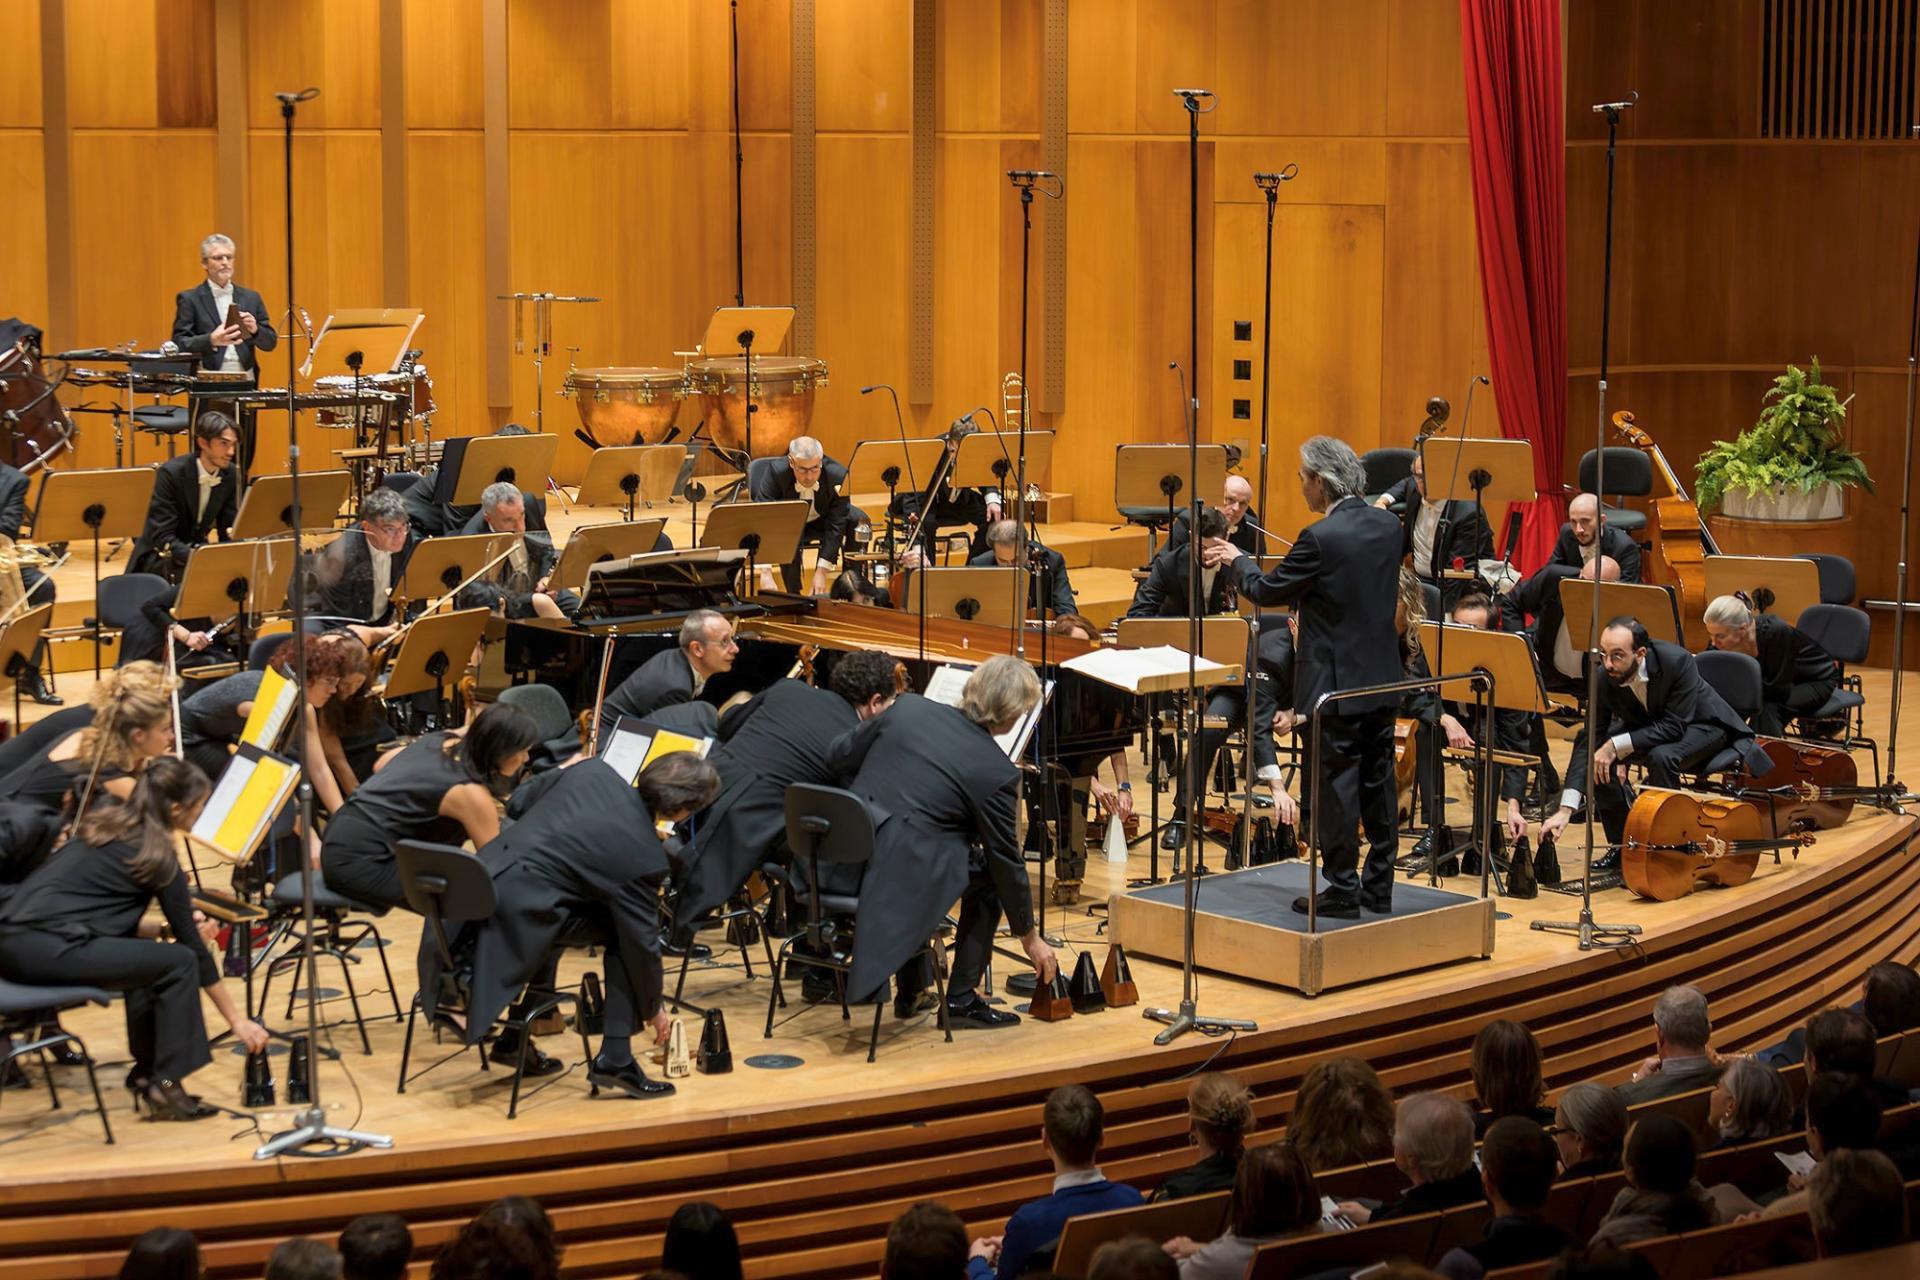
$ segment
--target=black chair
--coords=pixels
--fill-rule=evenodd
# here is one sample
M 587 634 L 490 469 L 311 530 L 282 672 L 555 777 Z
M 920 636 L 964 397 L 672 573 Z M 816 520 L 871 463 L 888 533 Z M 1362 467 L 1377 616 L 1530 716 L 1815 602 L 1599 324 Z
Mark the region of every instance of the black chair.
M 170 590 L 170 584 L 160 575 L 145 573 L 123 573 L 101 578 L 96 606 L 99 625 L 107 630 L 120 630 L 141 619 L 143 606 Z M 84 623 L 91 628 L 94 618 L 87 618 Z
M 450 1015 L 468 1016 L 472 975 L 470 963 L 456 956 L 447 926 L 489 919 L 497 905 L 491 872 L 477 857 L 458 847 L 403 839 L 395 846 L 398 870 L 409 907 L 423 917 L 425 933 L 440 961 L 439 989 L 436 995 L 436 1023 Z M 586 1060 L 591 1063 L 592 1055 L 578 993 L 528 987 L 524 1011 L 516 1016 L 511 1010 L 493 1022 L 493 1027 L 518 1031 L 519 1047 L 507 1119 L 516 1119 L 528 1046 L 532 1037 L 530 1024 L 566 1005 L 572 1005 Z M 421 994 L 416 992 L 408 1013 L 397 1091 L 404 1094 L 410 1078 L 407 1073 L 416 1018 L 422 1008 Z M 465 1052 L 465 1045 L 411 1076 L 415 1080 Z M 477 1047 L 483 1071 L 489 1069 L 485 1038 Z M 535 1088 L 529 1097 L 563 1077 L 564 1073 Z
M 527 683 L 510 686 L 501 691 L 497 701 L 517 707 L 535 720 L 542 742 L 565 735 L 574 725 L 573 715 L 567 705 L 565 697 L 554 686 L 537 683 Z
M 157 442 L 161 436 L 172 437 L 184 434 L 191 424 L 191 415 L 187 406 L 159 403 L 136 406 L 132 411 L 134 429 L 152 434 Z
M 1866 661 L 1871 637 L 1871 618 L 1865 611 L 1833 602 L 1807 606 L 1795 625 L 1830 654 L 1841 667 L 1840 685 L 1816 713 L 1798 718 L 1800 733 L 1850 749 L 1863 746 L 1870 750 L 1876 786 L 1881 779 L 1877 740 L 1866 736 L 1862 684 L 1860 674 L 1848 670 Z M 1840 735 L 1809 732 L 1809 723 L 1840 720 L 1846 727 Z
M 386 909 L 360 902 L 328 887 L 321 879 L 314 886 L 315 930 L 308 934 L 304 915 L 304 869 L 277 877 L 267 898 L 268 926 L 274 932 L 261 958 L 269 958 L 259 994 L 258 1011 L 265 1012 L 273 978 L 290 969 L 298 980 L 309 954 L 333 958 L 339 965 L 365 1055 L 372 1052 L 353 976 L 353 967 L 361 962 L 354 950 L 370 939 L 384 974 L 396 1022 L 403 1018 L 397 999 L 397 989 L 386 954 L 386 942 L 372 918 L 349 918 L 349 913 L 384 914 Z M 298 989 L 289 991 L 286 1016 L 292 1018 Z M 282 943 L 290 944 L 286 950 L 273 954 Z
M 1440 585 L 1422 578 L 1423 600 L 1427 620 L 1437 622 L 1444 621 L 1442 592 Z
M 768 925 L 776 896 L 787 891 L 787 879 L 784 869 L 768 862 L 758 869 L 766 890 L 757 900 L 749 887 L 744 885 L 721 907 L 698 920 L 688 922 L 684 940 L 691 944 L 696 929 L 724 927 L 727 944 L 738 948 L 743 972 L 749 982 L 755 977 L 751 948 L 756 941 L 761 943 L 769 969 L 773 967 L 772 929 Z M 680 948 L 680 962 L 673 995 L 668 1001 L 677 1011 L 683 1007 L 704 1014 L 706 1009 L 683 1000 L 684 987 L 695 947 L 688 945 Z M 678 922 L 669 907 L 667 914 L 667 930 L 671 936 L 680 933 Z
M 822 892 L 820 872 L 822 865 L 860 867 L 872 859 L 876 843 L 873 819 L 863 799 L 848 790 L 805 784 L 789 785 L 785 795 L 786 838 L 797 863 L 806 867 L 807 875 L 801 898 L 807 916 L 802 931 L 784 941 L 773 961 L 773 979 L 765 1037 L 772 1037 L 777 1009 L 783 1002 L 781 971 L 793 961 L 834 973 L 843 1020 L 850 1021 L 845 983 L 853 961 L 853 920 L 859 908 L 859 896 Z M 867 1062 L 876 1061 L 880 1024 L 888 998 L 885 983 L 875 997 L 875 1009 Z M 936 980 L 943 995 L 946 975 L 938 953 L 929 942 L 909 960 L 928 957 L 936 970 Z M 939 1023 L 947 1041 L 952 1039 L 944 997 L 939 1001 Z M 795 942 L 804 937 L 808 951 L 796 957 L 791 954 Z
M 1383 448 L 1371 449 L 1360 456 L 1360 461 L 1366 476 L 1365 490 L 1366 500 L 1371 503 L 1411 475 L 1412 464 L 1416 456 L 1415 450 L 1407 448 Z
M 1817 569 L 1821 602 L 1827 605 L 1853 605 L 1857 591 L 1855 565 L 1847 558 L 1835 553 L 1801 553 L 1796 557 L 1813 561 Z
M 1764 680 L 1758 661 L 1747 654 L 1728 651 L 1708 650 L 1695 658 L 1699 675 L 1749 726 L 1763 705 Z M 1738 769 L 1743 763 L 1743 755 L 1731 745 L 1721 751 L 1694 773 L 1700 778 Z
M 1607 497 L 1648 497 L 1652 490 L 1652 467 L 1647 455 L 1635 447 L 1608 447 L 1604 452 L 1606 492 L 1601 495 L 1603 515 L 1607 523 L 1639 539 L 1647 524 L 1647 513 L 1607 504 Z M 1578 467 L 1578 481 L 1581 492 L 1597 492 L 1599 454 L 1594 449 L 1583 454 Z
M 404 495 L 411 490 L 419 483 L 421 476 L 416 472 L 397 471 L 388 473 L 381 480 L 382 486 Z
M 79 1037 L 55 1025 L 50 1034 L 41 1035 L 43 1023 L 53 1013 L 89 1004 L 108 1005 L 112 997 L 108 991 L 84 986 L 43 986 L 20 984 L 0 978 L 0 1035 L 7 1037 L 10 1046 L 0 1053 L 0 1072 L 23 1055 L 42 1053 L 43 1068 L 52 1109 L 62 1108 L 46 1051 L 61 1045 L 70 1045 L 82 1055 L 107 1145 L 115 1142 L 99 1089 L 94 1062 Z

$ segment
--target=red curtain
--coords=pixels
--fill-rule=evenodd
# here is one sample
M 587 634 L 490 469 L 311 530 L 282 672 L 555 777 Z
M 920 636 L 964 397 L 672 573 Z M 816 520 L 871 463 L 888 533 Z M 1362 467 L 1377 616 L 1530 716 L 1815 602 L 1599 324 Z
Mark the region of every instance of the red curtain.
M 1566 430 L 1565 143 L 1561 57 L 1561 6 L 1553 0 L 1460 0 L 1462 41 L 1476 227 L 1489 338 L 1492 385 L 1504 436 L 1533 444 L 1536 500 L 1526 513 L 1515 560 L 1522 572 L 1531 572 L 1549 556 L 1567 508 L 1561 492 Z

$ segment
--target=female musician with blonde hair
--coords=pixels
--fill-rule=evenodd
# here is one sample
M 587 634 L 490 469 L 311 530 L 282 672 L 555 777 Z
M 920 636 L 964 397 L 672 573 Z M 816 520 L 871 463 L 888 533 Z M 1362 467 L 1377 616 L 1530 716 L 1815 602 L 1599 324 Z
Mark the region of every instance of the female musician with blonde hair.
M 0 781 L 0 796 L 48 810 L 63 811 L 72 797 L 75 812 L 82 796 L 91 798 L 101 792 L 123 801 L 131 794 L 136 777 L 149 761 L 171 752 L 174 736 L 169 682 L 156 663 L 133 663 L 102 676 L 89 698 L 94 713 L 91 723 L 52 742 Z

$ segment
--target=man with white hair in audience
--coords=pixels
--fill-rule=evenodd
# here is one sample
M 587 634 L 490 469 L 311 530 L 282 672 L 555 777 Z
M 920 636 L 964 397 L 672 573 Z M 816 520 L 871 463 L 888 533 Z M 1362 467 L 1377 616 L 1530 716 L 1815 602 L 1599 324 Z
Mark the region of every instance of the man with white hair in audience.
M 1395 1163 L 1412 1184 L 1399 1198 L 1377 1205 L 1364 1201 L 1344 1201 L 1338 1206 L 1342 1215 L 1358 1225 L 1438 1211 L 1480 1202 L 1484 1194 L 1480 1175 L 1474 1164 L 1475 1133 L 1472 1115 L 1465 1103 L 1438 1093 L 1422 1092 L 1403 1098 L 1396 1107 L 1393 1145 Z
M 819 549 L 809 594 L 825 594 L 838 568 L 842 552 L 860 516 L 843 490 L 848 476 L 844 464 L 825 456 L 821 442 L 803 434 L 792 439 L 783 458 L 756 460 L 749 470 L 750 497 L 756 502 L 805 500 L 809 505 L 808 517 L 794 561 L 779 567 L 787 590 L 797 592 L 802 587 L 801 555 L 809 545 Z M 769 586 L 774 566 L 761 565 L 762 586 Z
M 1628 1081 L 1615 1088 L 1624 1103 L 1630 1106 L 1689 1091 L 1711 1087 L 1717 1080 L 1721 1069 L 1708 1048 L 1711 1028 L 1706 998 L 1696 987 L 1680 985 L 1667 988 L 1655 1002 L 1652 1015 L 1655 1031 L 1656 1054 L 1642 1062 Z

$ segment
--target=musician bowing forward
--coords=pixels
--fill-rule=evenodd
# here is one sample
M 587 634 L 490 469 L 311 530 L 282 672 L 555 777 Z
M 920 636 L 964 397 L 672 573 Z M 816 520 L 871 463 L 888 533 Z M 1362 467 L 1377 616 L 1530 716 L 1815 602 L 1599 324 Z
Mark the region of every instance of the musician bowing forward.
M 749 468 L 749 490 L 753 502 L 805 500 L 810 506 L 799 548 L 817 546 L 818 554 L 809 594 L 824 595 L 837 571 L 843 547 L 859 517 L 844 492 L 847 474 L 845 465 L 825 456 L 820 441 L 805 435 L 792 439 L 783 458 L 756 460 Z M 801 563 L 798 550 L 794 562 L 779 567 L 787 591 L 798 592 L 802 584 Z M 763 586 L 770 586 L 773 566 L 761 566 Z
M 1787 721 L 1817 714 L 1838 687 L 1839 669 L 1835 659 L 1817 641 L 1775 614 L 1755 612 L 1743 596 L 1719 596 L 1709 603 L 1703 616 L 1712 649 L 1744 653 L 1758 660 L 1763 678 L 1762 705 L 1754 720 L 1754 730 L 1763 735 L 1782 735 Z
M 520 539 L 506 561 L 495 569 L 482 585 L 490 588 L 491 601 L 510 619 L 533 617 L 559 619 L 572 618 L 582 603 L 575 592 L 551 587 L 550 578 L 558 558 L 548 534 L 528 532 L 525 498 L 520 489 L 510 482 L 495 482 L 482 491 L 479 515 L 487 532 L 519 535 Z

